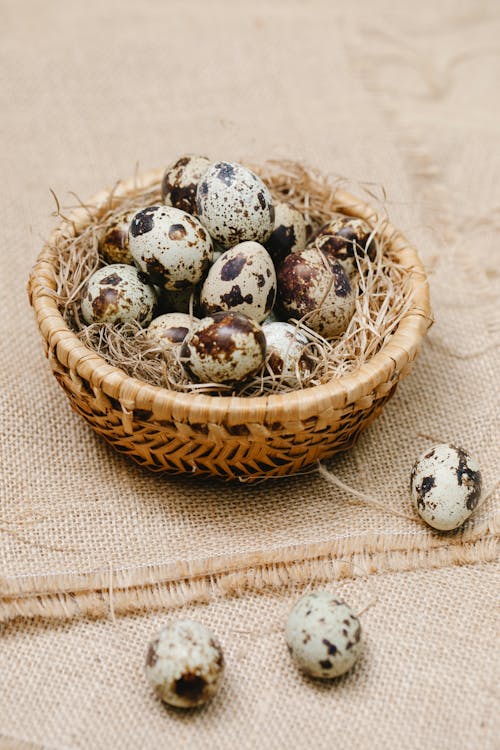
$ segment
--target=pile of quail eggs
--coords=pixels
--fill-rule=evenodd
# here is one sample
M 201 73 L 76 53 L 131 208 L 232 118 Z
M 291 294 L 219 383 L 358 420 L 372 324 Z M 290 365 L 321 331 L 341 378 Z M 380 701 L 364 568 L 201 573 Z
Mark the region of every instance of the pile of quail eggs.
M 176 353 L 189 378 L 195 382 L 233 385 L 265 372 L 294 388 L 311 369 L 310 348 L 299 321 L 325 340 L 343 335 L 354 312 L 357 289 L 358 260 L 364 253 L 372 258 L 376 248 L 371 228 L 361 220 L 336 215 L 308 240 L 305 217 L 289 203 L 274 201 L 268 186 L 251 170 L 234 162 L 212 162 L 204 156 L 183 156 L 165 171 L 161 187 L 161 202 L 117 215 L 100 238 L 99 255 L 106 264 L 90 276 L 82 299 L 81 312 L 85 324 L 124 324 L 134 321 L 144 327 L 153 346 Z

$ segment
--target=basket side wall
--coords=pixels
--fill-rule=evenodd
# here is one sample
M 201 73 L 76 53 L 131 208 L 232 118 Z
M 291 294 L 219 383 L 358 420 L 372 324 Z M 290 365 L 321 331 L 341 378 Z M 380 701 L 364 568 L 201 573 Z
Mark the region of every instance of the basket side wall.
M 54 375 L 69 399 L 72 407 L 100 435 L 117 451 L 152 471 L 179 474 L 183 473 L 249 481 L 297 473 L 319 461 L 351 447 L 359 435 L 381 412 L 385 404 L 394 393 L 398 383 L 411 369 L 409 363 L 402 372 L 396 372 L 390 380 L 377 386 L 370 394 L 342 409 L 330 409 L 315 417 L 286 423 L 279 422 L 265 425 L 257 422 L 231 426 L 212 423 L 191 424 L 174 420 L 156 421 L 150 412 L 138 409 L 130 410 L 61 364 L 49 349 L 48 355 Z

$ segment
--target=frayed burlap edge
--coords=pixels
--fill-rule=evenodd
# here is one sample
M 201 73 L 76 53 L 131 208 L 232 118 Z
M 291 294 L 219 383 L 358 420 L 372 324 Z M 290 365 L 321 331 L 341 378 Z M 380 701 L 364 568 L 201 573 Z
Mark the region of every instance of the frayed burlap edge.
M 213 557 L 202 560 L 122 569 L 106 568 L 85 574 L 57 573 L 47 575 L 0 578 L 0 622 L 19 617 L 42 617 L 61 619 L 78 616 L 111 617 L 146 609 L 170 609 L 192 603 L 205 603 L 220 597 L 241 595 L 249 591 L 281 590 L 294 584 L 329 583 L 345 578 L 361 577 L 379 573 L 391 573 L 494 561 L 498 558 L 498 538 L 500 530 L 500 516 L 495 516 L 480 525 L 470 524 L 461 534 L 437 534 L 424 529 L 395 535 L 383 534 L 364 535 L 311 545 L 296 546 L 263 553 Z

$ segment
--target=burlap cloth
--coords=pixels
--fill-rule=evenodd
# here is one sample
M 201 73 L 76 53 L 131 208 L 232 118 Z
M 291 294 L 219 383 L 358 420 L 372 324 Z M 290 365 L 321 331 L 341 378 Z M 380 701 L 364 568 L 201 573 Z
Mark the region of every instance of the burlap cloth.
M 1 404 L 2 495 L 0 513 L 0 739 L 0 747 L 101 748 L 214 747 L 495 748 L 498 734 L 498 658 L 495 652 L 498 509 L 498 354 L 499 116 L 498 96 L 500 19 L 497 1 L 393 3 L 265 2 L 6 2 L 1 2 L 2 137 Z M 388 509 L 413 515 L 408 495 L 409 470 L 416 455 L 432 441 L 454 441 L 468 448 L 482 462 L 487 499 L 461 533 L 438 535 L 419 523 L 369 507 L 315 474 L 248 487 L 152 476 L 112 452 L 69 408 L 44 359 L 24 290 L 29 269 L 52 224 L 50 186 L 65 203 L 74 203 L 70 190 L 84 197 L 134 171 L 136 159 L 144 170 L 162 165 L 187 150 L 235 159 L 294 158 L 350 178 L 350 190 L 372 189 L 386 200 L 390 217 L 418 247 L 429 269 L 435 321 L 415 370 L 353 450 L 327 465 L 344 483 L 385 503 Z M 165 710 L 151 695 L 141 674 L 146 641 L 167 617 L 183 613 L 212 624 L 225 646 L 229 669 L 222 692 L 210 706 L 192 715 Z M 307 584 L 337 588 L 362 614 L 367 650 L 354 671 L 331 687 L 298 676 L 285 650 L 280 627 L 292 601 Z

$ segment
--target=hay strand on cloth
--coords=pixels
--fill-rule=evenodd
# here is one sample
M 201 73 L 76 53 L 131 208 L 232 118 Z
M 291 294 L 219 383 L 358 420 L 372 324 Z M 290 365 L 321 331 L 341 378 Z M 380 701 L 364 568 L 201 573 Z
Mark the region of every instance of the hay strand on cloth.
M 252 380 L 241 385 L 238 389 L 212 384 L 191 383 L 178 356 L 153 347 L 138 324 L 129 324 L 121 326 L 97 325 L 86 326 L 80 315 L 80 303 L 87 280 L 102 264 L 99 254 L 99 240 L 119 213 L 153 204 L 160 200 L 160 184 L 152 188 L 135 190 L 124 199 L 118 199 L 112 191 L 106 205 L 100 209 L 84 204 L 92 222 L 75 237 L 61 235 L 56 249 L 59 261 L 55 296 L 65 320 L 86 345 L 94 349 L 111 364 L 120 368 L 133 377 L 174 390 L 228 395 L 233 392 L 248 396 L 278 393 L 320 385 L 353 371 L 375 355 L 388 341 L 411 305 L 411 273 L 395 260 L 379 240 L 374 261 L 363 255 L 356 258 L 359 271 L 359 287 L 354 314 L 344 334 L 336 339 L 326 340 L 307 327 L 307 320 L 293 321 L 307 338 L 307 353 L 311 366 L 306 373 L 296 372 L 298 385 L 292 385 L 273 373 L 267 365 Z M 335 192 L 343 180 L 327 178 L 294 162 L 267 162 L 264 166 L 255 168 L 269 186 L 275 199 L 289 201 L 302 212 L 312 232 L 336 214 Z M 374 189 L 364 188 L 374 198 Z M 375 236 L 379 227 L 375 224 L 372 228 Z M 54 195 L 60 215 L 59 200 Z
M 385 513 L 421 524 L 423 523 L 419 517 L 410 515 L 393 509 L 388 507 L 382 502 L 374 498 L 351 487 L 340 480 L 334 473 L 330 471 L 320 462 L 318 462 L 318 469 L 319 473 L 326 481 L 347 492 L 350 496 L 349 501 L 352 502 L 366 505 L 377 509 Z
M 340 480 L 334 473 L 330 471 L 320 462 L 318 462 L 318 471 L 321 477 L 331 484 L 348 493 L 349 495 L 349 502 L 361 504 L 374 508 L 390 515 L 412 521 L 422 526 L 426 526 L 425 522 L 417 515 L 413 516 L 393 509 L 387 506 L 381 501 L 354 488 Z M 475 509 L 475 514 L 492 496 L 500 483 L 500 479 L 496 478 L 482 493 L 479 501 Z M 451 529 L 450 533 L 455 533 L 458 529 Z M 466 520 L 474 522 L 474 518 Z

